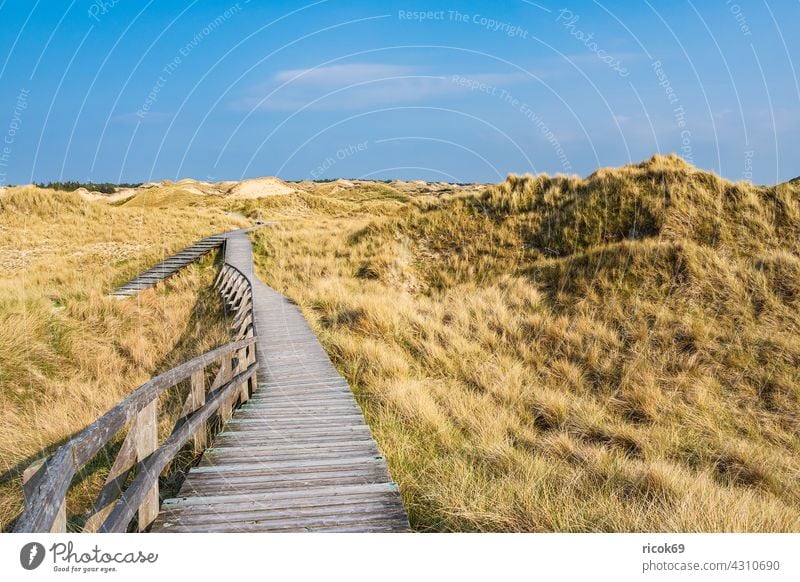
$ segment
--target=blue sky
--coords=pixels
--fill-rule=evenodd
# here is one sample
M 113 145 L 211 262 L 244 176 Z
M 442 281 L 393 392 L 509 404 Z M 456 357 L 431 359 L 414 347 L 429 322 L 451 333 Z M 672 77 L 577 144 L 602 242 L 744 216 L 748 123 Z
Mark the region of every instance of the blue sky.
M 145 181 L 188 177 L 217 180 L 274 175 L 287 179 L 357 177 L 499 182 L 508 172 L 589 173 L 599 167 L 639 161 L 657 152 L 677 152 L 696 165 L 732 178 L 770 184 L 800 175 L 800 83 L 800 40 L 794 30 L 800 19 L 800 2 L 769 0 L 569 2 L 489 1 L 267 1 L 0 0 L 0 134 L 0 183 L 13 184 L 64 179 L 103 181 Z

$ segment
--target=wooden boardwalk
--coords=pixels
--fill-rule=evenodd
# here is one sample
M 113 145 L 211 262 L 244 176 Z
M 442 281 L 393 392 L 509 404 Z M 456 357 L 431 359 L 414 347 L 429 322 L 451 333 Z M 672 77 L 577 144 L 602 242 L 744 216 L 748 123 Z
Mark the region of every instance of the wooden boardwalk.
M 164 260 L 112 292 L 111 296 L 126 297 L 135 295 L 140 291 L 152 287 L 171 276 L 184 267 L 197 260 L 207 253 L 223 245 L 228 233 L 215 235 L 202 239 L 195 244 Z
M 396 485 L 392 481 L 385 463 L 346 381 L 338 373 L 298 308 L 254 276 L 251 246 L 245 230 L 226 234 L 225 261 L 250 279 L 257 341 L 258 383 L 255 393 L 238 409 L 203 455 L 200 464 L 190 470 L 177 498 L 165 500 L 151 531 L 165 532 L 237 532 L 302 531 L 375 532 L 408 531 L 410 525 Z

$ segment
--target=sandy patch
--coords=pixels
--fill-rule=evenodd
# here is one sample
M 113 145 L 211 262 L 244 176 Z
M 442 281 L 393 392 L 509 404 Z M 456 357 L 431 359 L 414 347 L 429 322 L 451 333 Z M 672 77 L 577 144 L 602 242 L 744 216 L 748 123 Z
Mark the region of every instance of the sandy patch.
M 108 202 L 115 202 L 128 199 L 132 197 L 137 194 L 139 190 L 135 188 L 126 188 L 119 190 L 113 194 L 106 196 L 105 199 Z
M 27 269 L 33 263 L 44 256 L 54 254 L 55 250 L 51 248 L 37 247 L 26 249 L 14 249 L 0 248 L 0 271 L 11 272 Z
M 76 189 L 75 192 L 83 199 L 87 201 L 93 202 L 103 200 L 107 198 L 104 194 L 94 191 L 90 191 L 83 187 Z
M 273 177 L 262 178 L 247 180 L 238 183 L 231 188 L 227 195 L 232 198 L 241 199 L 258 198 L 271 196 L 291 194 L 296 190 L 280 179 Z

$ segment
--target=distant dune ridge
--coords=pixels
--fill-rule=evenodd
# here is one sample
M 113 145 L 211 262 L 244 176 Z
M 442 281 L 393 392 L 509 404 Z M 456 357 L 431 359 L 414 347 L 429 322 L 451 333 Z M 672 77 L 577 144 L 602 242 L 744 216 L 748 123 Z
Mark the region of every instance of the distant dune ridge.
M 441 182 L 428 182 L 420 180 L 408 181 L 399 180 L 387 181 L 338 179 L 334 181 L 321 182 L 305 181 L 290 183 L 273 176 L 237 181 L 212 182 L 186 178 L 175 181 L 166 179 L 160 182 L 146 182 L 136 187 L 118 188 L 112 195 L 81 187 L 73 191 L 86 200 L 92 202 L 102 202 L 114 204 L 128 204 L 132 206 L 147 206 L 162 207 L 166 205 L 186 206 L 199 203 L 191 197 L 208 196 L 234 200 L 244 200 L 295 194 L 301 191 L 312 192 L 327 192 L 331 190 L 344 190 L 372 185 L 391 188 L 400 193 L 410 194 L 445 193 L 454 191 L 477 190 L 484 188 L 486 184 L 458 185 Z

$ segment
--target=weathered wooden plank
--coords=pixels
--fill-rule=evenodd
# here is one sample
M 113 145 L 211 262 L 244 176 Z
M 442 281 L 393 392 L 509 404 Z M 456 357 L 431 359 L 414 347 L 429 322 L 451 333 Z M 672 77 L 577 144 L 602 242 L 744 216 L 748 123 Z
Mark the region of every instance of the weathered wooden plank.
M 243 307 L 235 314 L 231 324 L 231 328 L 236 328 L 241 327 L 242 322 L 245 318 L 249 318 L 251 322 L 253 321 L 252 306 L 252 302 L 248 302 L 241 306 Z
M 305 516 L 292 519 L 283 518 L 274 521 L 267 519 L 262 519 L 231 523 L 222 523 L 214 524 L 214 531 L 222 532 L 231 531 L 313 531 L 323 528 L 334 528 L 350 526 L 357 528 L 356 531 L 368 531 L 369 524 L 384 524 L 399 528 L 408 523 L 403 510 L 399 509 L 392 513 L 370 514 L 363 515 L 359 514 L 326 516 Z M 169 525 L 164 523 L 164 531 L 182 531 L 183 526 L 179 524 Z
M 296 406 L 309 407 L 309 409 L 330 405 L 351 405 L 356 403 L 355 397 L 351 394 L 345 392 L 312 394 L 300 395 L 294 394 L 290 391 L 276 391 L 262 390 L 256 392 L 255 397 L 252 401 L 252 405 L 266 409 L 272 407 L 284 406 L 289 407 Z
M 157 274 L 142 274 L 132 281 L 132 283 L 142 283 L 159 282 L 164 279 L 163 275 Z
M 300 388 L 307 387 L 312 388 L 316 387 L 321 388 L 329 387 L 338 388 L 350 388 L 342 378 L 338 379 L 322 380 L 313 380 L 307 381 L 282 383 L 262 381 L 259 385 L 264 388 L 263 393 L 266 394 L 268 390 L 271 392 L 286 391 L 287 393 L 296 388 Z
M 177 262 L 181 261 L 190 262 L 206 254 L 208 251 L 196 250 L 198 251 L 183 251 L 171 256 L 167 261 L 172 261 Z
M 243 291 L 248 285 L 248 281 L 241 277 L 235 279 L 233 284 L 226 290 L 222 294 L 227 303 L 232 303 L 232 299 L 237 294 Z
M 228 471 L 234 471 L 241 474 L 267 472 L 273 471 L 279 473 L 287 470 L 299 472 L 303 471 L 320 470 L 330 468 L 337 470 L 347 467 L 358 467 L 374 463 L 383 464 L 384 458 L 377 455 L 366 455 L 368 456 L 342 457 L 325 459 L 321 458 L 304 460 L 278 461 L 255 461 L 248 463 L 205 463 L 193 468 L 194 474 L 210 473 L 216 473 Z
M 254 398 L 252 402 L 253 406 L 263 407 L 264 409 L 280 406 L 289 407 L 297 405 L 311 409 L 328 405 L 350 405 L 356 403 L 355 397 L 351 394 L 342 392 L 338 393 L 328 393 L 297 395 L 287 391 L 285 392 L 275 392 L 260 394 L 257 393 L 258 399 Z
M 265 370 L 266 374 L 263 380 L 265 384 L 273 383 L 277 384 L 294 382 L 295 383 L 306 381 L 323 381 L 336 380 L 341 377 L 332 370 L 322 375 L 318 374 L 318 370 L 311 370 L 300 373 L 286 373 L 278 370 L 276 366 L 270 366 Z
M 200 370 L 195 372 L 191 376 L 190 386 L 191 412 L 195 411 L 205 404 L 205 370 Z M 206 427 L 202 424 L 193 435 L 193 447 L 195 454 L 199 454 L 207 445 L 207 440 Z
M 114 507 L 99 530 L 105 532 L 121 532 L 125 530 L 132 517 L 135 510 L 146 498 L 151 487 L 153 478 L 157 479 L 161 472 L 185 443 L 203 423 L 210 418 L 239 383 L 256 369 L 256 363 L 247 371 L 237 376 L 210 396 L 205 404 L 199 409 L 166 440 L 156 451 L 151 454 L 140 464 L 144 465 L 126 491 Z
M 327 429 L 339 425 L 346 426 L 363 424 L 362 418 L 358 417 L 358 411 L 353 411 L 348 416 L 339 420 L 321 415 L 316 415 L 312 413 L 301 413 L 279 417 L 275 417 L 268 415 L 250 415 L 246 416 L 238 414 L 228 425 L 229 430 L 236 430 L 239 422 L 246 422 L 254 426 L 261 424 L 267 429 L 271 427 L 284 429 L 296 427 L 301 428 L 315 425 Z
M 164 506 L 177 505 L 217 504 L 247 502 L 256 502 L 264 504 L 271 503 L 278 503 L 284 501 L 294 501 L 303 502 L 308 499 L 346 496 L 385 492 L 398 494 L 399 489 L 395 483 L 377 483 L 373 484 L 355 484 L 333 487 L 315 487 L 294 491 L 281 490 L 262 492 L 228 492 L 223 495 L 205 496 L 195 496 L 181 497 L 165 500 Z
M 256 431 L 236 431 L 219 433 L 214 440 L 214 444 L 219 447 L 254 445 L 267 445 L 275 447 L 289 443 L 295 443 L 299 445 L 309 445 L 316 443 L 340 442 L 344 438 L 353 442 L 372 441 L 372 435 L 368 432 L 356 433 L 320 435 L 316 434 L 308 435 L 294 435 L 290 438 L 285 434 L 270 432 L 266 434 Z
M 286 375 L 285 370 L 291 367 L 297 368 L 301 367 L 305 358 L 298 357 L 296 364 L 278 365 L 272 363 L 265 369 L 266 375 L 262 383 L 267 387 L 273 387 L 277 388 L 282 385 L 301 384 L 309 384 L 332 385 L 337 380 L 337 376 L 333 371 L 326 369 L 310 369 L 300 374 L 295 374 L 291 376 Z M 340 388 L 344 388 L 344 385 L 339 385 Z
M 295 381 L 295 380 L 282 382 L 273 380 L 268 377 L 260 381 L 260 388 L 262 388 L 262 395 L 267 396 L 277 394 L 291 394 L 308 390 L 330 389 L 347 394 L 352 392 L 347 385 L 337 381 L 332 380 L 324 380 L 316 381 L 312 379 Z
M 289 453 L 300 451 L 313 451 L 319 449 L 330 451 L 334 451 L 351 447 L 361 447 L 367 444 L 374 446 L 377 451 L 377 446 L 373 439 L 369 439 L 364 442 L 347 440 L 313 441 L 310 443 L 297 443 L 291 442 L 270 444 L 266 446 L 257 446 L 219 445 L 215 443 L 215 445 L 205 450 L 208 455 L 216 452 L 220 454 L 234 454 L 238 451 L 250 450 L 254 455 L 270 453 L 280 454 Z
M 235 510 L 225 507 L 225 511 L 213 512 L 203 514 L 179 510 L 168 512 L 163 518 L 163 523 L 178 526 L 184 525 L 207 526 L 234 522 L 245 523 L 276 524 L 294 523 L 298 519 L 314 519 L 342 523 L 350 523 L 357 521 L 385 519 L 391 516 L 397 516 L 402 511 L 402 506 L 391 500 L 359 500 L 355 503 L 352 499 L 350 504 L 344 505 L 338 503 L 309 507 L 269 508 L 265 509 L 255 508 L 246 508 Z
M 325 423 L 317 422 L 312 418 L 299 418 L 279 421 L 270 419 L 242 419 L 234 423 L 232 418 L 225 425 L 225 432 L 240 432 L 244 434 L 252 432 L 258 432 L 271 436 L 295 436 L 299 437 L 321 435 L 329 436 L 338 435 L 348 438 L 353 435 L 361 433 L 369 434 L 369 429 L 359 418 L 340 423 Z
M 238 365 L 236 371 L 237 373 L 243 371 L 252 363 L 256 362 L 255 350 L 242 349 L 238 353 Z M 242 383 L 239 389 L 239 397 L 238 399 L 240 403 L 246 403 L 250 397 L 250 381 Z
M 263 434 L 266 439 L 273 438 L 285 438 L 289 437 L 301 439 L 319 436 L 329 438 L 333 437 L 346 438 L 363 434 L 370 435 L 369 428 L 363 423 L 355 425 L 344 425 L 336 427 L 316 427 L 312 425 L 283 427 L 279 426 L 272 428 L 268 423 L 253 423 L 249 421 L 244 421 L 234 427 L 226 426 L 226 433 L 234 431 L 243 435 L 253 432 Z
M 345 386 L 338 384 L 321 385 L 311 386 L 309 388 L 272 386 L 268 382 L 262 381 L 260 385 L 261 390 L 257 396 L 262 400 L 268 400 L 275 397 L 297 396 L 302 397 L 304 392 L 309 395 L 314 392 L 324 394 L 329 394 L 345 400 L 353 396 L 351 390 Z
M 137 460 L 137 437 L 136 433 L 137 423 L 133 423 L 118 453 L 103 487 L 93 507 L 90 518 L 86 522 L 83 529 L 84 532 L 96 532 L 99 527 L 111 511 L 114 502 L 122 492 L 125 483 Z
M 281 384 L 272 382 L 268 378 L 260 381 L 261 396 L 267 397 L 267 396 L 284 394 L 288 395 L 317 390 L 329 390 L 337 393 L 352 394 L 352 392 L 346 384 L 338 383 L 330 381 L 320 382 L 309 381 L 306 387 L 301 384 Z
M 226 498 L 217 503 L 171 504 L 165 502 L 160 519 L 165 522 L 171 518 L 182 519 L 198 518 L 206 519 L 210 516 L 220 516 L 227 521 L 253 519 L 258 517 L 270 519 L 281 518 L 291 518 L 298 515 L 291 513 L 303 511 L 306 515 L 329 516 L 354 513 L 353 508 L 357 507 L 364 513 L 373 513 L 378 507 L 390 511 L 402 509 L 402 499 L 397 491 L 385 491 L 358 494 L 334 494 L 323 496 L 301 498 L 291 497 L 277 500 L 263 501 L 258 500 L 259 494 L 255 494 L 248 499 L 232 502 Z M 209 497 L 193 497 L 186 500 L 196 499 L 205 500 Z M 292 491 L 283 490 L 288 493 Z
M 346 449 L 320 449 L 296 450 L 289 452 L 271 452 L 267 454 L 248 453 L 235 454 L 229 453 L 211 454 L 206 452 L 200 466 L 231 464 L 246 462 L 259 463 L 303 461 L 315 461 L 322 462 L 328 459 L 339 459 L 345 456 L 376 456 L 380 453 L 375 446 L 367 442 L 360 446 L 354 445 Z
M 346 398 L 342 397 L 322 396 L 318 397 L 296 398 L 286 395 L 277 395 L 271 398 L 262 400 L 253 403 L 255 405 L 264 407 L 264 410 L 268 410 L 271 406 L 288 408 L 297 405 L 306 405 L 309 410 L 313 410 L 317 407 L 329 405 L 334 405 L 351 404 L 356 402 L 354 398 L 350 397 Z
M 384 483 L 388 480 L 383 476 L 357 475 L 341 475 L 343 476 L 312 477 L 301 479 L 293 479 L 280 481 L 274 480 L 266 482 L 257 477 L 249 479 L 245 478 L 232 478 L 227 481 L 198 480 L 186 481 L 181 489 L 181 495 L 214 495 L 227 490 L 238 489 L 245 489 L 254 493 L 283 490 L 291 492 L 310 487 L 345 486 L 356 484 Z
M 321 405 L 312 405 L 308 403 L 296 402 L 286 406 L 255 401 L 251 397 L 251 401 L 241 408 L 239 412 L 245 416 L 252 413 L 255 414 L 273 414 L 279 416 L 285 414 L 289 414 L 293 415 L 300 414 L 320 414 L 340 412 L 362 412 L 355 400 L 344 400 L 333 404 Z
M 363 419 L 360 415 L 354 415 L 326 420 L 318 417 L 299 415 L 295 418 L 286 418 L 282 419 L 270 418 L 233 418 L 226 425 L 227 430 L 269 430 L 294 431 L 294 429 L 301 431 L 326 433 L 338 428 L 346 428 L 355 430 L 368 429 L 364 426 Z M 314 431 L 310 431 L 314 427 L 318 428 Z
M 38 479 L 33 477 L 41 478 L 43 471 L 46 470 L 45 465 L 47 459 L 39 459 L 23 471 L 22 479 L 23 483 L 23 494 L 26 506 L 30 506 L 31 502 L 34 502 L 35 487 Z M 57 510 L 52 524 L 48 532 L 55 533 L 61 533 L 66 532 L 66 501 L 62 500 L 60 505 Z
M 390 511 L 396 511 L 403 506 L 399 496 L 396 492 L 372 492 L 356 495 L 342 495 L 338 494 L 312 498 L 290 498 L 266 502 L 251 500 L 236 502 L 226 501 L 210 504 L 175 505 L 165 504 L 158 519 L 159 522 L 181 522 L 186 523 L 193 518 L 209 522 L 209 516 L 219 516 L 226 522 L 263 518 L 295 517 L 299 515 L 333 515 L 352 512 L 354 506 L 371 513 Z
M 318 527 L 308 531 L 312 531 L 316 533 L 406 533 L 411 532 L 407 517 L 403 517 L 394 520 L 382 522 L 372 522 L 355 525 L 322 527 Z
M 256 433 L 243 433 L 235 432 L 225 436 L 216 438 L 215 443 L 219 448 L 231 447 L 254 446 L 262 446 L 280 447 L 292 443 L 299 445 L 305 445 L 310 447 L 316 443 L 324 444 L 330 442 L 338 442 L 343 437 L 340 435 L 333 435 L 330 437 L 299 437 L 296 439 L 289 439 L 284 435 L 280 436 L 274 435 L 266 436 L 262 438 Z M 356 435 L 348 435 L 347 438 L 354 443 L 368 442 L 373 440 L 370 434 L 365 433 Z
M 230 304 L 232 309 L 238 310 L 241 303 L 249 296 L 250 292 L 250 286 L 249 282 L 245 279 L 243 279 L 243 283 L 237 292 L 234 293 L 230 299 Z
M 219 287 L 227 272 L 227 267 L 223 264 L 216 277 L 212 285 L 212 288 L 216 289 Z
M 247 314 L 243 320 L 239 323 L 235 323 L 231 326 L 234 332 L 234 333 L 238 333 L 252 324 L 253 322 L 252 314 Z
M 354 402 L 355 400 L 350 391 L 342 388 L 330 387 L 326 388 L 301 390 L 267 390 L 255 395 L 253 399 L 255 405 L 262 404 L 266 405 L 282 398 L 292 400 L 298 404 L 309 403 L 319 399 L 331 399 L 338 400 L 344 403 Z
M 284 412 L 277 411 L 273 409 L 249 409 L 245 411 L 239 410 L 236 416 L 233 420 L 237 421 L 242 420 L 253 420 L 274 421 L 278 423 L 296 420 L 318 421 L 322 425 L 337 423 L 340 417 L 344 417 L 348 420 L 361 421 L 361 411 L 356 407 L 341 407 L 338 409 L 318 410 L 301 408 L 289 409 Z
M 157 421 L 158 402 L 156 398 L 139 412 L 136 419 L 135 440 L 136 457 L 138 462 L 137 470 L 148 472 L 150 468 L 143 462 L 158 448 Z M 154 521 L 159 509 L 159 492 L 158 473 L 147 477 L 151 483 L 150 487 L 143 495 L 138 505 L 138 525 L 139 531 L 143 531 Z
M 163 533 L 186 533 L 211 531 L 219 533 L 402 533 L 410 531 L 407 526 L 403 527 L 401 521 L 376 524 L 368 523 L 353 525 L 325 527 L 288 529 L 277 530 L 255 526 L 241 526 L 233 525 L 226 527 L 200 528 L 193 526 L 179 526 L 162 529 Z
M 230 379 L 232 370 L 231 365 L 232 358 L 228 354 L 220 359 L 220 367 L 209 389 L 210 391 L 214 391 L 224 384 Z
M 252 337 L 254 334 L 254 329 L 252 324 L 250 324 L 245 327 L 241 329 L 234 334 L 234 339 L 241 339 L 247 337 Z
M 321 394 L 325 394 L 348 397 L 352 395 L 351 390 L 346 386 L 337 384 L 310 386 L 306 388 L 298 387 L 287 388 L 270 386 L 267 384 L 262 384 L 263 391 L 257 396 L 262 399 L 266 399 L 272 396 L 286 395 L 295 396 L 299 398 L 306 396 Z
M 124 288 L 127 290 L 140 290 L 149 288 L 153 287 L 156 283 L 138 282 L 134 281 L 125 285 Z
M 224 289 L 226 289 L 231 277 L 233 276 L 233 271 L 228 265 L 224 265 L 221 271 L 221 277 L 219 281 L 217 286 L 220 293 L 222 293 Z

